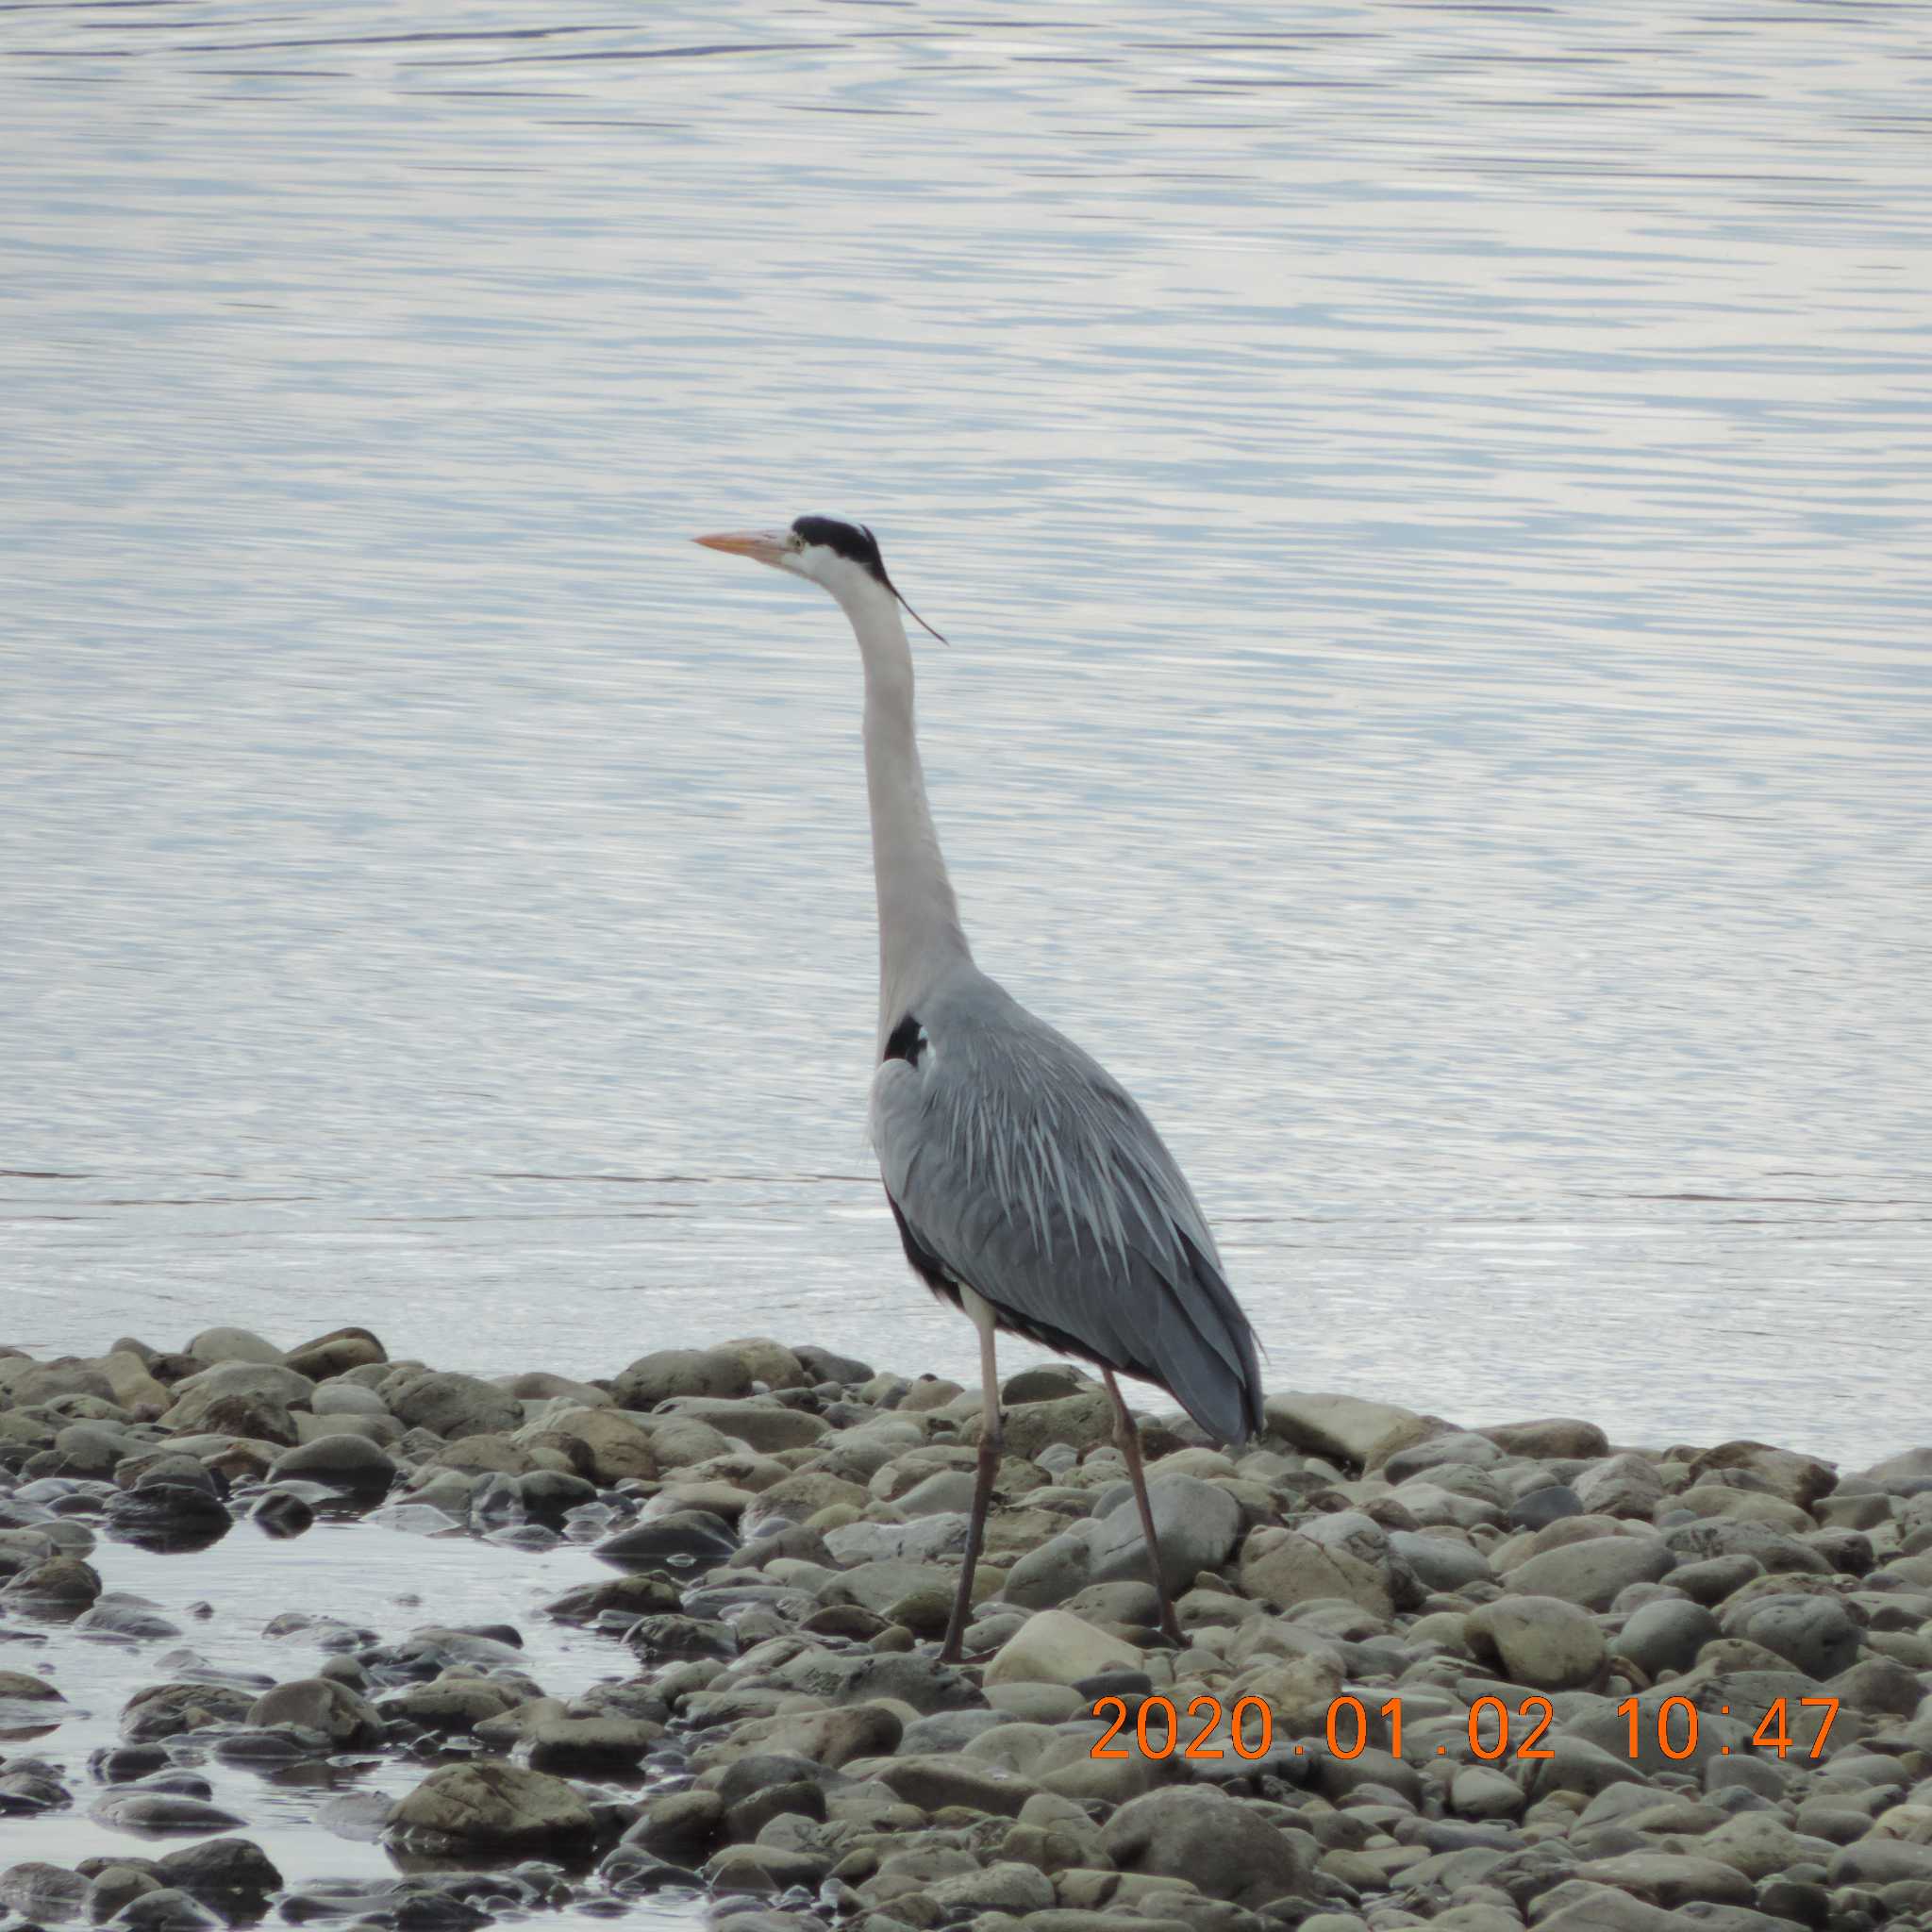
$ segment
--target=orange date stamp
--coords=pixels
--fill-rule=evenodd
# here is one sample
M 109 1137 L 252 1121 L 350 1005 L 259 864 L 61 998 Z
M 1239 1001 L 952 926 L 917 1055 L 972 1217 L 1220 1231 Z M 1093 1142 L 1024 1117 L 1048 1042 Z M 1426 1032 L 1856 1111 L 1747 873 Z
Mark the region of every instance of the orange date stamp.
M 1113 1720 L 1089 1753 L 1092 1758 L 1166 1757 L 1260 1759 L 1274 1750 L 1274 1716 L 1266 1700 L 1248 1694 L 1226 1709 L 1219 1697 L 1194 1696 L 1182 1713 L 1173 1699 L 1156 1693 L 1134 1702 L 1114 1694 L 1096 1699 L 1091 1715 Z M 1479 1697 L 1468 1707 L 1467 1737 L 1472 1755 L 1484 1761 L 1550 1759 L 1556 1754 L 1541 1742 L 1556 1716 L 1549 1698 L 1530 1693 L 1512 1709 L 1494 1694 Z M 1783 1759 L 1795 1749 L 1811 1761 L 1819 1760 L 1840 1704 L 1836 1697 L 1816 1696 L 1794 1701 L 1823 1713 L 1807 1752 L 1790 1727 L 1790 1700 L 1780 1696 L 1761 1715 L 1745 1748 L 1766 1750 Z M 1362 1699 L 1348 1694 L 1330 1701 L 1324 1725 L 1325 1750 L 1339 1759 L 1357 1758 L 1371 1742 L 1371 1710 Z M 1689 1697 L 1667 1697 L 1654 1712 L 1656 1748 L 1667 1758 L 1682 1760 L 1697 1753 L 1701 1713 Z M 1646 1742 L 1640 1699 L 1632 1697 L 1615 1707 L 1628 1724 L 1627 1756 L 1636 1760 Z M 1398 1695 L 1374 1710 L 1387 1727 L 1390 1755 L 1402 1757 L 1402 1700 Z M 1293 1743 L 1292 1756 L 1309 1755 L 1307 1740 Z M 1440 1744 L 1435 1755 L 1447 1757 L 1449 1745 Z M 1732 1745 L 1723 1742 L 1719 1755 L 1731 1755 Z

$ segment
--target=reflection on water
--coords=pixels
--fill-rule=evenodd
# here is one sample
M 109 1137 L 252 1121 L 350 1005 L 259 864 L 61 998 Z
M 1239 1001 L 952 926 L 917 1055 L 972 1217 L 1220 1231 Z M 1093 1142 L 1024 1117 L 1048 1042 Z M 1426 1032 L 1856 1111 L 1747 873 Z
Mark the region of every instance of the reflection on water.
M 1473 1420 L 1567 1409 L 1651 1441 L 1747 1432 L 1863 1461 L 1924 1433 L 1889 1368 L 1928 1349 L 1927 678 L 1932 274 L 1924 6 L 1451 8 L 1200 6 L 709 5 L 535 21 L 499 0 L 267 8 L 215 2 L 0 12 L 8 547 L 0 669 L 0 1124 L 10 1339 L 69 1349 L 242 1320 L 286 1340 L 350 1320 L 438 1361 L 607 1373 L 644 1346 L 756 1329 L 964 1374 L 971 1336 L 905 1277 L 861 1136 L 874 967 L 851 646 L 829 603 L 685 545 L 689 532 L 827 507 L 874 522 L 899 579 L 957 646 L 922 657 L 932 786 L 980 958 L 1142 1094 L 1210 1206 L 1280 1381 L 1390 1395 Z

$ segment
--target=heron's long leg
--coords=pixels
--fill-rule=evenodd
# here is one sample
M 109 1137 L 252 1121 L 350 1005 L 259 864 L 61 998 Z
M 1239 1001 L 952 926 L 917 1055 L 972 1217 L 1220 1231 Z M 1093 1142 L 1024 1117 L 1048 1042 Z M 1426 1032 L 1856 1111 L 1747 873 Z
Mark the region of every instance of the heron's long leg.
M 1136 1428 L 1111 1371 L 1103 1367 L 1103 1378 L 1114 1405 L 1117 1426 L 1116 1440 L 1126 1462 L 1145 1540 L 1153 1580 L 1158 1602 L 1160 1629 L 1177 1645 L 1185 1642 L 1166 1588 Z
M 961 1659 L 964 1632 L 971 1614 L 972 1591 L 989 1507 L 1001 1457 L 1003 1432 L 995 1356 L 995 1328 L 991 1307 L 968 1290 L 962 1291 L 962 1304 L 979 1330 L 983 1393 L 982 1432 L 974 1490 L 959 1584 L 939 1658 L 942 1662 L 958 1662 Z

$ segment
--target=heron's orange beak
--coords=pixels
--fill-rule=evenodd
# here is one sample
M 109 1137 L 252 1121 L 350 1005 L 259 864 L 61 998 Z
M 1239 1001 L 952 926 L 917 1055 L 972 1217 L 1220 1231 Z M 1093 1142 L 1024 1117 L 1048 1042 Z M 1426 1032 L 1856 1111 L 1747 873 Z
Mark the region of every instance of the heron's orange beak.
M 786 532 L 746 531 L 719 533 L 696 537 L 692 541 L 703 546 L 728 553 L 745 556 L 771 566 L 779 567 L 787 549 Z

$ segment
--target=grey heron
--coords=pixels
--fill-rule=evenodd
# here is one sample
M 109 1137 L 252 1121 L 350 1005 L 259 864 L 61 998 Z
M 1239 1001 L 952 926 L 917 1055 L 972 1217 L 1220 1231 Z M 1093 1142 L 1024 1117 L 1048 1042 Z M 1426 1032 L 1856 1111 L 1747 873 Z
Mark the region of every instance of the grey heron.
M 880 947 L 879 1008 L 869 1122 L 887 1196 L 909 1264 L 935 1293 L 960 1308 L 978 1328 L 984 1403 L 975 1484 L 961 1576 L 940 1657 L 958 1660 L 1003 1441 L 994 1337 L 1002 1329 L 1096 1364 L 1106 1384 L 1144 1536 L 1164 1633 L 1182 1641 L 1163 1575 L 1138 1438 L 1115 1375 L 1127 1374 L 1165 1389 L 1210 1437 L 1236 1445 L 1262 1427 L 1262 1392 L 1254 1335 L 1228 1285 L 1202 1209 L 1170 1153 L 1137 1103 L 1093 1058 L 1022 1006 L 974 964 L 930 813 L 914 727 L 914 664 L 900 608 L 923 624 L 893 585 L 868 527 L 808 514 L 786 529 L 724 533 L 693 540 L 814 582 L 839 601 L 855 631 L 864 669 L 864 742 Z

